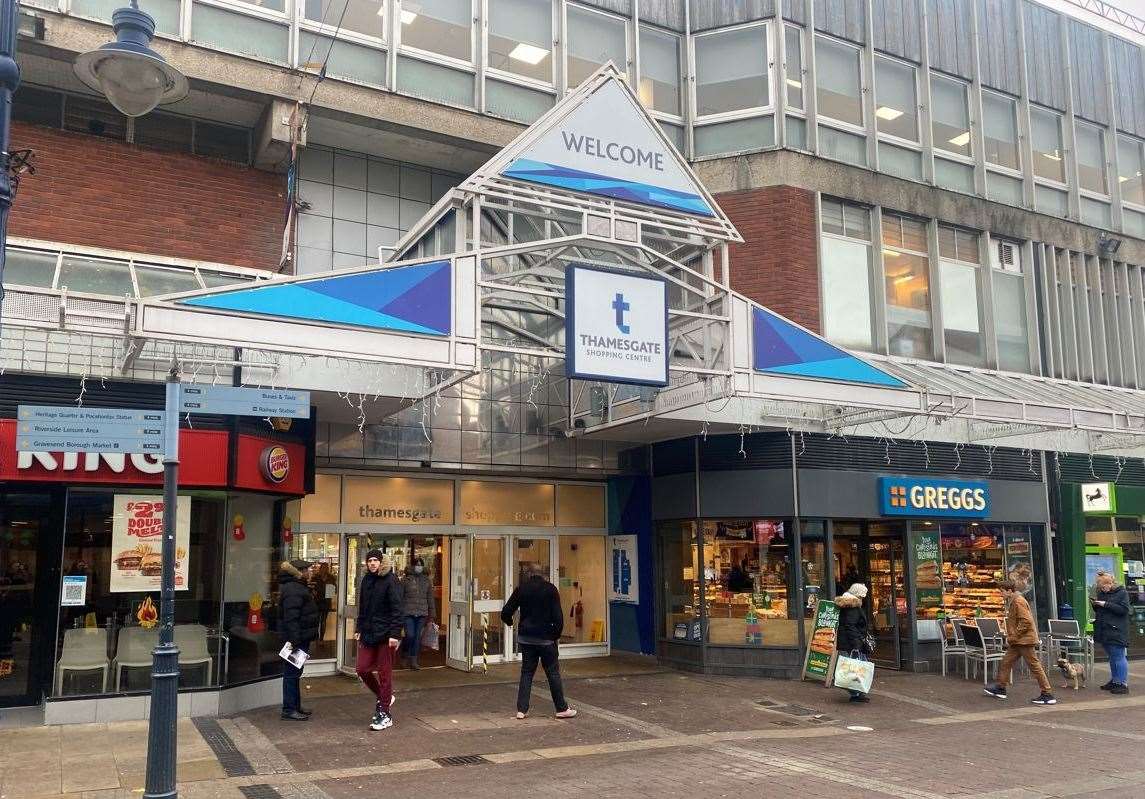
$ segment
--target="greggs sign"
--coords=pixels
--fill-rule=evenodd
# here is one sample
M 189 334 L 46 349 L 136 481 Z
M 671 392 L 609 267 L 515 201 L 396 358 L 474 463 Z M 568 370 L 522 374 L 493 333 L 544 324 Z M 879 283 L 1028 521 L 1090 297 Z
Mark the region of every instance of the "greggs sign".
M 985 481 L 921 479 L 905 477 L 880 477 L 879 484 L 880 513 L 884 516 L 937 517 L 948 518 L 984 518 L 989 516 L 991 510 L 989 484 Z

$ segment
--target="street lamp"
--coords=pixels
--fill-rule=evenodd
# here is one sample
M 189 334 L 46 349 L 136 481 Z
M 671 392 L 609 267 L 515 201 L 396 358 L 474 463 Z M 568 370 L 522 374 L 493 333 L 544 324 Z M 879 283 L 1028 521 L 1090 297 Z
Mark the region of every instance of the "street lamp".
M 132 6 L 118 9 L 112 14 L 112 25 L 117 39 L 78 56 L 74 68 L 77 77 L 88 86 L 106 96 L 110 103 L 126 116 L 137 117 L 147 114 L 157 106 L 181 100 L 188 95 L 188 82 L 185 76 L 149 47 L 155 31 L 155 20 L 139 9 L 136 0 L 132 0 Z
M 179 651 L 173 639 L 175 578 L 175 541 L 178 483 L 178 434 L 179 374 L 177 364 L 173 364 L 166 385 L 163 458 L 164 472 L 164 505 L 159 626 L 159 642 L 153 652 L 146 774 L 145 799 L 173 799 L 176 795 L 177 712 L 179 667 Z M 110 103 L 126 116 L 137 117 L 147 114 L 158 105 L 177 101 L 187 96 L 188 82 L 185 76 L 149 47 L 155 31 L 154 18 L 139 9 L 136 0 L 131 0 L 131 7 L 118 8 L 111 17 L 117 40 L 77 56 L 74 69 L 80 80 L 106 97 Z M 3 89 L 3 76 L 0 72 L 0 93 Z M 0 207 L 4 194 L 0 184 Z

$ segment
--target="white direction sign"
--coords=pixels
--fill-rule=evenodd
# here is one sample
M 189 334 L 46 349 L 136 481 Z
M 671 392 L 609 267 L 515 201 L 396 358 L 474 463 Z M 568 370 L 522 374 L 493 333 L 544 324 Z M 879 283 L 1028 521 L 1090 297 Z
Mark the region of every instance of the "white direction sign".
M 60 452 L 150 454 L 162 453 L 164 412 L 160 411 L 64 406 L 41 406 L 19 405 L 16 450 L 23 452 Z
M 280 389 L 266 389 L 205 385 L 182 385 L 180 401 L 180 412 L 266 417 L 297 418 L 310 418 L 310 392 Z

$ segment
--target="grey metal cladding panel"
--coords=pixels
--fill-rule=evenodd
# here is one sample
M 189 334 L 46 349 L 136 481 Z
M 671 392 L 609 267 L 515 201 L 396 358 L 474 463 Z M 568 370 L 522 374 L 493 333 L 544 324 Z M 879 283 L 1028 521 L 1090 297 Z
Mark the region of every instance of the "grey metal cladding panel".
M 642 0 L 639 7 L 639 12 L 642 20 L 676 31 L 683 32 L 685 28 L 685 0 Z
M 762 517 L 791 516 L 794 511 L 792 499 L 792 478 L 790 469 L 748 470 L 700 472 L 700 517 Z
M 815 29 L 858 43 L 866 43 L 865 19 L 865 0 L 814 0 Z
M 1102 33 L 1093 27 L 1071 20 L 1069 24 L 1070 59 L 1072 74 L 1074 114 L 1092 121 L 1108 124 L 1108 94 L 1102 43 Z
M 578 0 L 583 4 L 626 16 L 631 17 L 633 12 L 633 5 L 632 0 Z
M 700 31 L 753 21 L 775 16 L 775 0 L 690 0 L 690 23 L 692 31 Z
M 695 518 L 696 514 L 695 491 L 695 473 L 685 473 L 660 477 L 654 477 L 651 482 L 652 500 L 652 518 L 659 519 Z
M 929 46 L 929 57 L 932 67 L 941 71 L 966 78 L 973 78 L 973 51 L 972 46 L 973 24 L 973 0 L 930 0 L 927 4 L 927 35 Z
M 782 14 L 785 19 L 804 24 L 806 23 L 805 4 L 800 0 L 783 0 L 782 5 Z
M 1019 50 L 1018 45 L 1019 29 L 1016 0 L 977 0 L 978 26 L 980 33 L 980 48 L 981 81 L 984 85 L 1016 95 L 1020 94 L 1021 88 Z
M 872 44 L 878 50 L 916 62 L 921 62 L 921 47 L 922 29 L 919 8 L 919 0 L 873 0 L 872 13 Z
M 1110 51 L 1114 90 L 1114 97 L 1117 119 L 1117 128 L 1141 136 L 1145 136 L 1145 70 L 1143 70 L 1143 54 L 1141 49 L 1135 45 L 1115 37 L 1110 37 Z
M 1061 43 L 1060 16 L 1054 12 L 1024 1 L 1025 29 L 1025 47 L 1027 66 L 1027 76 L 1030 99 L 1042 105 L 1061 110 L 1066 109 L 1066 60 Z

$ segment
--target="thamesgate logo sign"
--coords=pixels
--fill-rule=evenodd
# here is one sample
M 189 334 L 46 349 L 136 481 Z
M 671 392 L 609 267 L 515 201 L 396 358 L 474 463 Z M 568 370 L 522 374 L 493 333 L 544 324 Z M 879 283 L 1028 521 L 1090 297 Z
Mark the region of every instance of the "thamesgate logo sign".
M 666 284 L 664 280 L 573 264 L 566 269 L 566 370 L 569 377 L 630 384 L 664 386 L 668 384 L 668 352 Z

